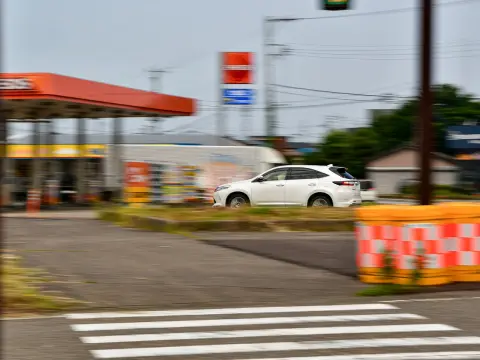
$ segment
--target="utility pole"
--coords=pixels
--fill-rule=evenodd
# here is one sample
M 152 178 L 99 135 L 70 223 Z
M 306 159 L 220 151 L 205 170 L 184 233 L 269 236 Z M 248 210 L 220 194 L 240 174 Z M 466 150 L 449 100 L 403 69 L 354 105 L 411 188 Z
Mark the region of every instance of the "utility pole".
M 274 93 L 271 85 L 274 81 L 275 74 L 274 63 L 272 60 L 271 48 L 274 41 L 274 23 L 272 22 L 272 18 L 266 17 L 264 21 L 264 71 L 265 93 L 265 119 L 266 133 L 267 137 L 274 137 L 275 135 L 277 117 L 275 105 Z
M 420 112 L 419 122 L 420 134 L 419 139 L 421 139 L 419 149 L 420 177 L 419 196 L 421 205 L 430 205 L 432 198 L 431 173 L 431 153 L 433 149 L 433 131 L 432 127 L 433 109 L 433 102 L 431 88 L 432 60 L 432 44 L 433 22 L 433 0 L 422 0 L 421 21 L 421 36 L 422 48 L 420 69 L 421 77 Z
M 279 54 L 274 53 L 271 51 L 272 47 L 278 45 L 274 43 L 275 34 L 274 30 L 275 23 L 282 22 L 289 22 L 303 20 L 300 18 L 283 18 L 265 17 L 263 23 L 263 29 L 264 37 L 263 44 L 264 66 L 264 76 L 265 98 L 265 124 L 267 137 L 272 137 L 276 136 L 277 120 L 277 107 L 272 86 L 275 80 L 275 65 L 273 58 Z
M 163 69 L 154 68 L 149 70 L 148 69 L 149 74 L 150 84 L 151 91 L 154 92 L 159 93 L 161 90 L 161 85 L 162 75 L 168 72 L 167 70 Z M 155 116 L 150 119 L 153 132 L 156 133 L 157 128 L 156 130 L 157 125 L 162 123 L 163 119 L 157 116 Z
M 243 133 L 245 140 L 248 140 L 250 134 L 251 135 L 252 135 L 251 122 L 251 112 L 250 105 L 243 105 L 240 109 L 240 110 L 242 117 Z
M 219 95 L 218 107 L 216 113 L 216 131 L 217 139 L 216 137 L 217 146 L 221 146 L 221 138 L 225 135 L 225 131 L 226 113 L 224 103 L 224 52 L 219 52 L 218 60 L 218 64 L 217 69 L 218 67 L 219 86 L 219 90 L 218 97 Z

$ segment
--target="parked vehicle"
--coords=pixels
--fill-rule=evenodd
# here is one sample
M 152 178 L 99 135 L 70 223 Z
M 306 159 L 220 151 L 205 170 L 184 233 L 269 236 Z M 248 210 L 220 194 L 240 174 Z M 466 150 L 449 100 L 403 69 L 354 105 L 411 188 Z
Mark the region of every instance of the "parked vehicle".
M 361 192 L 362 202 L 376 202 L 377 200 L 377 192 L 375 186 L 374 181 L 370 180 L 360 180 L 360 184 Z
M 347 207 L 355 205 L 361 205 L 360 181 L 354 179 L 352 175 L 348 173 L 346 168 L 330 165 L 324 166 L 288 165 L 274 168 L 263 173 L 251 179 L 221 185 L 216 188 L 214 194 L 214 207 L 230 207 L 235 208 L 248 205 L 255 206 L 295 206 L 324 207 L 328 206 L 339 207 Z

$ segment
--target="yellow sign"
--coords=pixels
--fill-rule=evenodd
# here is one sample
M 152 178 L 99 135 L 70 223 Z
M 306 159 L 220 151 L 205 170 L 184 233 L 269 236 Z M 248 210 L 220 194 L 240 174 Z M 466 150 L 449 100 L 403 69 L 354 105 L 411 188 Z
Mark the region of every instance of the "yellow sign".
M 9 158 L 31 158 L 35 157 L 48 158 L 76 158 L 80 157 L 95 158 L 104 158 L 106 151 L 106 145 L 100 144 L 87 144 L 83 146 L 83 151 L 81 151 L 77 145 L 8 145 L 7 149 Z M 34 151 L 34 149 L 39 151 Z
M 124 197 L 126 202 L 131 203 L 148 203 L 151 201 L 150 198 L 150 188 L 148 187 L 126 187 L 124 190 Z

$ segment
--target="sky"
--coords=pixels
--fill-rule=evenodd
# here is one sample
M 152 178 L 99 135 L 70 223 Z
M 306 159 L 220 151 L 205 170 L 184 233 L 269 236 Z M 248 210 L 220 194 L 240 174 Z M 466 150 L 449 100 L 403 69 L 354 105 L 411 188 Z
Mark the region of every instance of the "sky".
M 3 72 L 50 72 L 146 90 L 150 87 L 147 70 L 154 67 L 169 70 L 161 78 L 161 92 L 198 99 L 199 111 L 195 117 L 182 117 L 166 119 L 159 130 L 173 132 L 181 131 L 215 133 L 215 114 L 220 92 L 219 75 L 219 51 L 251 51 L 256 53 L 256 77 L 257 103 L 248 110 L 227 106 L 225 119 L 226 133 L 231 136 L 264 135 L 263 20 L 265 16 L 316 18 L 274 25 L 276 47 L 269 48 L 271 53 L 286 47 L 291 50 L 288 56 L 275 56 L 275 84 L 311 89 L 368 94 L 390 93 L 400 97 L 416 95 L 418 86 L 419 12 L 415 8 L 420 0 L 352 0 L 353 6 L 349 12 L 327 12 L 320 9 L 320 0 L 244 0 L 240 1 L 200 0 L 3 0 Z M 480 97 L 480 27 L 477 20 L 480 9 L 480 0 L 436 0 L 434 83 L 452 83 Z M 278 109 L 278 135 L 290 136 L 297 141 L 316 141 L 330 128 L 365 126 L 369 121 L 369 108 L 390 108 L 398 105 L 384 102 L 359 102 L 353 105 L 324 106 L 329 103 L 366 98 L 291 89 L 274 86 L 276 101 L 291 107 Z M 109 125 L 107 121 L 93 120 L 87 125 L 90 132 L 106 132 Z M 129 119 L 126 124 L 129 132 L 141 131 L 148 122 L 143 119 Z M 65 119 L 57 123 L 57 132 L 69 133 L 75 129 L 73 120 Z M 28 125 L 15 125 L 16 133 L 29 132 Z M 380 14 L 374 12 L 393 10 Z

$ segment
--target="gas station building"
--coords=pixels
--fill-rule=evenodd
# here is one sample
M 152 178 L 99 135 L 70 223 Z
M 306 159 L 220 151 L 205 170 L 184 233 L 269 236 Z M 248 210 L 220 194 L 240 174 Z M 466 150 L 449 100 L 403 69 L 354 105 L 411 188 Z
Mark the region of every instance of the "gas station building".
M 2 99 L 2 110 L 8 122 L 26 122 L 32 124 L 31 144 L 16 145 L 7 143 L 4 149 L 4 176 L 2 186 L 2 206 L 13 203 L 14 188 L 21 178 L 25 190 L 45 192 L 45 183 L 52 180 L 58 184 L 68 178 L 74 179 L 71 183 L 76 202 L 85 203 L 88 198 L 90 180 L 99 180 L 101 172 L 99 158 L 104 157 L 105 145 L 90 144 L 86 137 L 86 119 L 112 119 L 111 139 L 110 144 L 119 145 L 123 143 L 123 118 L 191 116 L 196 113 L 196 101 L 192 99 L 113 85 L 50 73 L 1 73 L 0 78 L 0 95 Z M 76 119 L 76 140 L 74 145 L 57 144 L 53 126 L 55 119 Z M 117 168 L 115 172 L 118 187 L 122 188 L 123 174 L 121 146 L 112 146 L 112 157 Z

